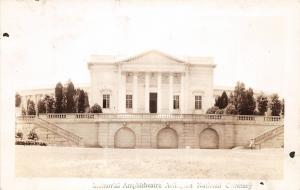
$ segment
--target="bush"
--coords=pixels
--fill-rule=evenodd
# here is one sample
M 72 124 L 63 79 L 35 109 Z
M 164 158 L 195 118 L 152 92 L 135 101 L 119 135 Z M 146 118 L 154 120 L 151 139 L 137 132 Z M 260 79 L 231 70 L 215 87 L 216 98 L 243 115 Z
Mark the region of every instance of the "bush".
M 15 145 L 36 145 L 43 146 L 47 146 L 47 143 L 41 141 L 31 140 L 19 140 L 19 139 L 15 141 Z
M 28 139 L 33 140 L 38 140 L 39 138 L 37 134 L 38 133 L 33 132 L 35 131 L 30 131 L 29 136 L 28 134 Z
M 215 114 L 218 109 L 219 111 L 219 108 L 215 106 L 214 106 L 210 108 L 206 111 L 206 114 Z
M 237 111 L 234 105 L 232 104 L 228 104 L 224 111 L 225 111 L 225 114 L 230 115 L 236 115 L 237 113 Z
M 23 136 L 23 133 L 21 132 L 17 132 L 16 134 L 16 138 L 21 138 L 22 140 Z
M 224 114 L 224 109 L 219 109 L 214 113 L 217 114 Z
M 91 107 L 90 112 L 93 113 L 102 113 L 102 109 L 100 105 L 96 104 L 95 104 Z

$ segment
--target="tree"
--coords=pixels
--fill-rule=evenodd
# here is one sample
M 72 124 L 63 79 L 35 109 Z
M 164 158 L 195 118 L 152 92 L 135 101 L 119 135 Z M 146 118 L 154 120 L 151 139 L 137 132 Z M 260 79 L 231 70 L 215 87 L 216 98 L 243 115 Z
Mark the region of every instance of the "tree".
M 235 105 L 233 93 L 231 92 L 229 96 L 228 103 L 229 104 Z
M 23 106 L 21 111 L 23 116 L 26 115 L 26 111 L 24 107 Z
M 253 88 L 249 88 L 246 92 L 247 98 L 247 113 L 246 111 L 245 115 L 254 115 L 255 107 L 256 109 L 256 102 L 254 97 L 254 93 L 252 89 Z
M 40 99 L 38 102 L 37 106 L 38 110 L 39 115 L 41 113 L 46 113 L 46 110 L 45 103 L 44 99 Z
M 237 82 L 237 84 L 235 88 L 231 102 L 232 102 L 236 109 L 238 114 L 243 115 L 253 115 L 255 110 L 256 104 L 253 91 L 250 87 L 247 91 L 245 88 L 245 86 L 243 83 L 239 82 Z
M 74 86 L 72 82 L 70 80 L 67 85 L 66 99 L 67 101 L 66 109 L 67 113 L 75 113 L 76 110 L 75 109 L 74 97 L 75 93 Z
M 264 94 L 260 94 L 257 98 L 258 108 L 259 115 L 264 115 L 268 108 L 268 99 Z
M 80 89 L 76 89 L 74 96 L 73 95 L 74 105 L 75 113 L 78 113 L 79 112 L 78 107 L 78 102 L 80 91 Z
M 83 90 L 79 90 L 78 105 L 78 113 L 84 113 L 85 111 L 84 107 L 85 95 Z
M 65 87 L 63 87 L 62 90 L 63 94 L 62 105 L 62 113 L 67 113 L 67 100 L 66 96 L 67 92 L 67 88 Z
M 90 110 L 91 113 L 102 113 L 102 109 L 101 106 L 96 103 L 96 104 L 93 105 Z
M 271 110 L 271 115 L 274 116 L 280 116 L 281 111 L 282 109 L 282 104 L 280 100 L 279 101 L 279 96 L 277 94 L 273 94 L 271 98 L 270 108 Z
M 281 113 L 284 117 L 285 106 L 284 99 L 282 99 L 282 108 Z
M 44 99 L 45 106 L 46 110 L 46 113 L 55 113 L 55 99 L 52 97 L 48 95 L 46 95 Z
M 84 95 L 84 107 L 85 113 L 88 113 L 89 112 L 89 108 L 90 108 L 88 96 L 87 92 L 85 92 Z
M 30 115 L 35 115 L 36 113 L 35 107 L 35 103 L 31 100 L 28 100 L 27 105 L 27 114 Z
M 15 99 L 15 107 L 19 107 L 21 103 L 21 96 L 17 93 L 16 92 Z
M 55 88 L 55 113 L 62 113 L 62 109 L 63 93 L 63 87 L 61 83 L 60 82 L 58 83 L 57 84 Z
M 239 110 L 239 108 L 238 108 L 242 102 L 243 98 L 242 96 L 245 96 L 245 91 L 246 91 L 244 83 L 238 82 L 237 83 L 234 90 L 232 99 L 231 101 L 237 110 L 238 112 Z
M 215 106 L 221 108 L 219 109 L 224 109 L 228 104 L 228 97 L 225 91 L 223 91 L 222 95 L 217 98 L 215 104 Z

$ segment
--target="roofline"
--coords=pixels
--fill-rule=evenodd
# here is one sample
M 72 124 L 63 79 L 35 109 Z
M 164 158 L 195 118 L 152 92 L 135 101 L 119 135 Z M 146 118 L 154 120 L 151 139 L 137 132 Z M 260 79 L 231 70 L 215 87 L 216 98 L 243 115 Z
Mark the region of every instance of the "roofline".
M 98 65 L 106 65 L 117 64 L 117 65 L 125 63 L 143 56 L 152 52 L 154 52 L 166 57 L 177 62 L 185 64 L 198 66 L 209 67 L 215 68 L 216 66 L 216 64 L 202 64 L 192 63 L 186 60 L 180 59 L 176 57 L 170 55 L 166 53 L 154 49 L 152 50 L 146 51 L 142 53 L 136 55 L 121 59 L 117 61 L 100 62 L 94 61 L 96 62 L 88 61 L 88 68 L 89 70 L 91 66 Z
M 150 50 L 133 56 L 131 56 L 122 60 L 115 62 L 118 63 L 127 62 L 131 60 L 136 59 L 152 52 L 154 52 L 169 58 L 170 59 L 171 59 L 177 62 L 183 63 L 187 63 L 186 61 L 182 60 L 170 55 L 160 51 L 153 49 L 154 50 Z

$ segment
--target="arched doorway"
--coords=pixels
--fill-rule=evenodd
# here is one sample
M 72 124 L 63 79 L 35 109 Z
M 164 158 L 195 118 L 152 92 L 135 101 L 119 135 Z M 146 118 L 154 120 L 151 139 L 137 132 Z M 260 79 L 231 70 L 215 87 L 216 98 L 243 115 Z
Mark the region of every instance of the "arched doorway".
M 214 129 L 208 128 L 204 130 L 200 133 L 199 142 L 200 148 L 205 149 L 217 149 L 219 146 L 219 137 L 217 133 Z
M 174 148 L 178 148 L 178 136 L 175 130 L 171 128 L 167 127 L 168 128 L 164 128 L 159 131 L 157 137 L 157 147 L 160 148 L 170 148 L 168 149 Z
M 123 127 L 117 131 L 114 138 L 114 144 L 115 148 L 135 148 L 136 142 L 136 137 L 134 132 L 130 129 L 126 127 Z

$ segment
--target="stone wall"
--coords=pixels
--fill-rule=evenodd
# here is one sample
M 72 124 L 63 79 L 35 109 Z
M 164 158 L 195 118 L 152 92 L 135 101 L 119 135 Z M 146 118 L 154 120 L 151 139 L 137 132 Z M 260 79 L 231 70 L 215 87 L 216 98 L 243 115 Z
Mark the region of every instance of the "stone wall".
M 260 135 L 281 125 L 281 122 L 267 123 L 262 123 L 247 121 L 231 123 L 233 122 L 196 122 L 174 121 L 167 122 L 163 121 L 127 121 L 96 121 L 84 120 L 84 119 L 77 121 L 65 119 L 54 119 L 50 121 L 62 128 L 83 138 L 83 144 L 87 147 L 97 147 L 112 148 L 116 147 L 125 148 L 126 144 L 130 144 L 130 147 L 139 148 L 217 148 L 226 149 L 238 146 L 248 146 L 251 138 L 252 139 Z M 18 131 L 22 131 L 24 134 L 28 134 L 31 129 L 37 128 L 33 121 L 18 121 L 16 125 Z M 283 135 L 282 135 L 262 144 L 262 147 L 281 147 L 283 144 Z

